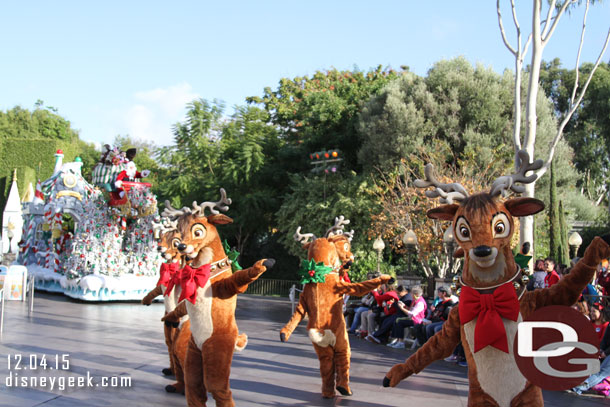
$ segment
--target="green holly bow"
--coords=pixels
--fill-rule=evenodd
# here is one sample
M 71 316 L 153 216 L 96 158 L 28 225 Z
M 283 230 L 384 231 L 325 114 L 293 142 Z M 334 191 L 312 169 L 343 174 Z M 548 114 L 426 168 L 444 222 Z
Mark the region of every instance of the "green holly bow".
M 227 254 L 228 259 L 231 260 L 232 264 L 231 264 L 233 272 L 237 271 L 242 269 L 242 268 L 237 261 L 238 257 L 239 257 L 240 253 L 234 249 L 231 248 L 226 240 L 224 240 L 223 243 L 223 247 L 225 251 Z
M 300 284 L 314 283 L 323 283 L 327 274 L 332 271 L 332 267 L 324 265 L 323 262 L 316 263 L 312 258 L 311 260 L 302 260 L 301 267 L 299 271 L 299 275 L 301 278 Z

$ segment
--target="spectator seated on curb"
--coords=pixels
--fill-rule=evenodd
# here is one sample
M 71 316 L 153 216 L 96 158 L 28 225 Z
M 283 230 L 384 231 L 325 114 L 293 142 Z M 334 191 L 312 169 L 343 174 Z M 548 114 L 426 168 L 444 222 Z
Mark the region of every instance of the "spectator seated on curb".
M 463 347 L 461 343 L 459 343 L 454 350 L 452 354 L 448 357 L 444 359 L 445 361 L 449 362 L 456 363 L 460 366 L 465 367 L 469 366 L 468 365 L 466 361 L 465 352 Z
M 447 320 L 450 311 L 455 304 L 452 298 L 450 289 L 446 287 L 439 287 L 437 291 L 440 301 L 428 318 L 424 319 L 421 324 L 414 326 L 414 333 L 419 345 L 423 345 L 426 341 L 442 328 L 443 323 Z
M 427 303 L 425 299 L 422 295 L 424 290 L 419 286 L 414 286 L 411 291 L 413 297 L 413 301 L 411 307 L 407 308 L 403 305 L 399 303 L 398 304 L 399 309 L 407 315 L 406 317 L 398 318 L 393 325 L 392 330 L 391 337 L 395 339 L 390 342 L 390 346 L 396 348 L 405 348 L 405 328 L 412 327 L 416 325 L 421 324 L 426 313 Z
M 397 302 L 400 298 L 396 289 L 393 289 L 383 294 L 379 294 L 373 291 L 377 305 L 383 307 L 383 313 L 380 314 L 379 318 L 376 322 L 375 326 L 381 327 L 386 319 L 391 318 L 398 310 L 397 306 Z M 373 335 L 374 330 L 373 325 L 369 325 L 369 334 L 364 338 L 371 342 L 378 343 L 382 341 Z
M 386 303 L 390 302 L 394 312 L 385 317 L 382 321 L 378 329 L 374 333 L 367 336 L 367 340 L 377 343 L 384 342 L 391 330 L 396 319 L 400 317 L 405 317 L 409 315 L 399 308 L 401 303 L 404 307 L 409 291 L 404 286 L 400 285 L 396 289 L 397 298 L 386 299 Z
M 572 388 L 572 391 L 578 394 L 581 394 L 596 385 L 600 383 L 605 379 L 610 376 L 610 357 L 607 357 L 610 352 L 610 330 L 606 329 L 600 344 L 600 352 L 599 357 L 601 361 L 600 370 L 599 372 L 590 376 L 580 385 Z
M 375 331 L 378 322 L 381 318 L 381 315 L 384 315 L 384 308 L 383 303 L 380 304 L 376 301 L 374 301 L 369 311 L 364 311 L 361 315 L 361 321 L 360 330 L 356 332 L 361 338 L 365 338 L 371 331 L 371 333 Z M 379 296 L 385 295 L 387 293 L 393 290 L 383 283 L 379 288 L 371 292 L 375 299 Z
M 375 303 L 375 299 L 372 293 L 368 293 L 363 297 L 357 307 L 353 308 L 353 316 L 350 327 L 348 333 L 352 334 L 356 332 L 356 330 L 360 327 L 361 321 L 361 317 L 363 313 L 371 310 L 371 306 Z
M 544 259 L 538 259 L 535 263 L 533 273 L 531 277 L 527 286 L 527 291 L 532 291 L 538 289 L 544 288 L 544 280 L 546 276 L 546 272 L 544 270 Z
M 603 306 L 599 303 L 596 303 L 591 306 L 590 311 L 590 319 L 601 343 L 608 325 L 610 323 L 605 319 L 604 310 Z

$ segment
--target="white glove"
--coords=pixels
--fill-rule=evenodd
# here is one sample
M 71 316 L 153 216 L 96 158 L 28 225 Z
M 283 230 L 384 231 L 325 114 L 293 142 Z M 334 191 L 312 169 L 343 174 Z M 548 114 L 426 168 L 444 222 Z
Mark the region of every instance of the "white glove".
M 117 188 L 121 188 L 122 186 L 122 181 L 120 180 L 115 182 L 115 187 Z
M 144 178 L 148 177 L 149 173 L 150 175 L 150 170 L 144 170 L 141 172 L 142 178 Z

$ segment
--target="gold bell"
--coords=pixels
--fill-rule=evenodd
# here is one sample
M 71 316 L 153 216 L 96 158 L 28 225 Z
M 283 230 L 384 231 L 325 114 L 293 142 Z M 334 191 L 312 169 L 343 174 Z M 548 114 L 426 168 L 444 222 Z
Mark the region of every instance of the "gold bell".
M 529 282 L 530 278 L 529 276 L 525 275 L 524 274 L 521 278 L 521 282 L 522 280 L 523 284 L 527 284 Z
M 460 295 L 461 291 L 461 288 L 458 288 L 456 291 L 457 295 Z
M 450 287 L 453 292 L 454 292 L 458 289 L 457 288 L 456 284 L 452 284 Z
M 516 290 L 520 289 L 521 286 L 522 285 L 517 282 L 514 282 L 513 285 Z
M 459 283 L 460 276 L 458 275 L 457 275 L 453 277 L 452 282 L 455 284 Z

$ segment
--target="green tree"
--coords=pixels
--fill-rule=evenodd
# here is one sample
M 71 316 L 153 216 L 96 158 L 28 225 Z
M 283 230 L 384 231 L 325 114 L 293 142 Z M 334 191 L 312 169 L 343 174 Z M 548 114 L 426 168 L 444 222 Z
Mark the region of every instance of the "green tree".
M 52 175 L 54 164 L 54 154 L 60 148 L 64 153 L 64 161 L 71 161 L 80 154 L 88 159 L 92 154 L 93 146 L 80 140 L 77 130 L 72 129 L 69 121 L 57 113 L 57 109 L 50 107 L 44 107 L 42 101 L 38 101 L 33 111 L 17 106 L 6 111 L 0 111 L 0 210 L 4 207 L 12 179 L 13 170 L 17 168 L 18 189 L 23 192 L 29 183 L 35 184 L 37 179 L 45 179 Z
M 482 66 L 473 67 L 464 57 L 436 63 L 424 79 L 409 73 L 404 74 L 383 89 L 365 105 L 359 119 L 359 130 L 364 142 L 358 156 L 361 164 L 368 170 L 374 168 L 391 169 L 421 146 L 436 150 L 439 143 L 448 143 L 454 156 L 447 159 L 454 163 L 462 157 L 469 156 L 476 158 L 484 167 L 493 160 L 501 159 L 501 165 L 511 160 L 508 132 L 512 118 L 511 95 L 511 80 L 509 76 L 501 76 Z M 509 149 L 509 153 L 498 156 L 498 152 Z
M 371 214 L 380 209 L 373 193 L 375 186 L 370 177 L 349 172 L 342 175 L 328 176 L 307 176 L 295 175 L 291 177 L 290 192 L 285 198 L 277 214 L 277 223 L 280 236 L 279 240 L 287 249 L 290 254 L 302 258 L 307 255 L 299 243 L 294 240 L 293 236 L 298 226 L 302 226 L 302 233 L 313 233 L 318 237 L 322 237 L 328 228 L 334 224 L 335 217 L 342 215 L 351 222 L 347 228 L 356 230 L 351 248 L 356 258 L 349 275 L 357 281 L 363 279 L 371 269 L 371 265 L 376 266 L 376 255 L 372 248 L 372 242 L 367 232 L 370 226 Z M 295 261 L 285 273 L 295 278 L 299 263 Z M 388 263 L 384 263 L 384 270 L 389 272 Z
M 550 204 L 548 210 L 550 233 L 549 248 L 550 256 L 558 262 L 562 252 L 561 243 L 561 230 L 560 223 L 559 202 L 557 196 L 557 190 L 555 176 L 554 163 L 551 163 L 550 172 Z
M 379 66 L 367 72 L 357 70 L 351 71 L 339 71 L 335 69 L 315 72 L 312 76 L 296 77 L 292 79 L 282 78 L 277 89 L 265 88 L 263 97 L 247 97 L 248 102 L 262 104 L 271 116 L 271 121 L 281 130 L 281 135 L 291 147 L 285 152 L 297 152 L 297 160 L 287 167 L 291 172 L 307 171 L 308 165 L 306 158 L 309 153 L 323 149 L 338 148 L 345 154 L 343 165 L 347 170 L 359 170 L 357 155 L 362 140 L 356 128 L 358 115 L 363 103 L 390 81 L 400 76 L 400 72 Z

